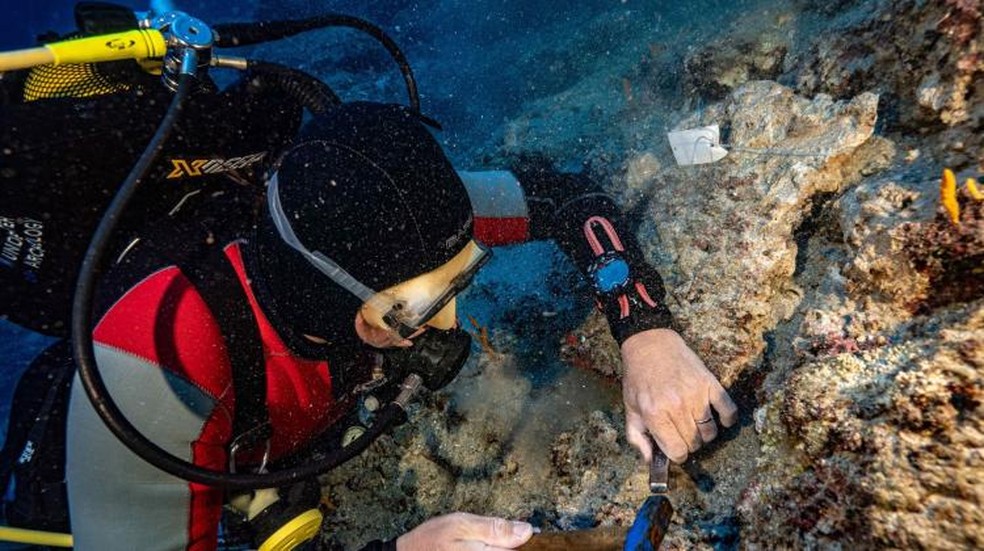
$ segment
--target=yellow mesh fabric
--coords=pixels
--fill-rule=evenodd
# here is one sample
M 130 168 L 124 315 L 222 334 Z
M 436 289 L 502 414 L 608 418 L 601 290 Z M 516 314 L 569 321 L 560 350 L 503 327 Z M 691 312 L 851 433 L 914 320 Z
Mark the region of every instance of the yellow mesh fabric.
M 114 81 L 107 78 L 99 73 L 92 64 L 68 64 L 59 66 L 47 65 L 37 67 L 31 70 L 24 87 L 24 101 L 31 101 L 48 98 L 85 97 L 107 94 L 123 91 L 129 88 L 128 84 Z

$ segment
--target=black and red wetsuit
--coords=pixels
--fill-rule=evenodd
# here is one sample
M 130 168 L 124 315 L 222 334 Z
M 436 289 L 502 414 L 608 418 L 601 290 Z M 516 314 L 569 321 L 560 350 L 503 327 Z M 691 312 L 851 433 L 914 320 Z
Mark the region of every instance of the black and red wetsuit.
M 94 332 L 99 368 L 121 409 L 141 432 L 174 455 L 211 469 L 226 469 L 236 400 L 227 350 L 218 323 L 198 291 L 178 266 L 165 264 L 148 270 L 109 306 Z M 105 428 L 77 383 L 73 389 L 68 429 L 67 472 L 73 531 L 77 549 L 215 549 L 224 492 L 184 481 L 160 471 L 134 455 Z M 582 268 L 593 258 L 588 220 L 600 216 L 617 224 L 613 202 L 579 176 L 529 171 L 521 172 L 531 183 L 525 191 L 511 173 L 463 173 L 475 215 L 475 238 L 492 247 L 546 237 L 551 232 Z M 279 460 L 307 444 L 346 412 L 332 383 L 337 379 L 327 361 L 310 360 L 292 351 L 264 313 L 251 288 L 242 255 L 250 250 L 247 241 L 233 240 L 223 249 L 246 291 L 261 334 L 266 365 L 267 407 L 274 428 L 270 459 Z M 629 317 L 609 316 L 619 342 L 639 330 L 668 325 L 670 317 L 661 303 L 654 308 L 639 299 Z M 529 195 L 540 187 L 554 190 L 563 185 L 572 192 L 562 206 L 549 197 Z M 649 297 L 661 301 L 663 293 L 658 277 L 638 280 L 649 286 Z M 620 240 L 631 249 L 635 239 L 623 233 Z M 131 265 L 150 265 L 143 258 Z M 139 245 L 129 254 L 140 255 Z
M 190 239 L 206 239 L 224 254 L 246 292 L 262 342 L 266 376 L 266 404 L 273 427 L 270 455 L 274 461 L 289 457 L 338 420 L 348 410 L 347 391 L 356 381 L 346 380 L 339 363 L 299 352 L 278 321 L 267 315 L 249 276 L 250 232 L 262 172 L 298 131 L 300 109 L 252 78 L 224 93 L 204 92 L 195 95 L 124 224 L 110 255 L 115 261 L 101 283 L 94 340 L 100 372 L 115 401 L 139 431 L 173 455 L 210 469 L 227 469 L 237 401 L 229 356 L 219 323 L 200 292 L 182 270 L 187 255 L 170 253 Z M 13 170 L 4 171 L 0 180 L 31 175 L 57 184 L 41 204 L 4 201 L 0 218 L 45 220 L 44 235 L 90 232 L 98 216 L 75 216 L 99 212 L 138 154 L 166 102 L 155 82 L 134 83 L 128 91 L 106 96 L 51 100 L 36 111 L 54 110 L 51 117 L 38 117 L 33 107 L 23 103 L 1 112 L 0 141 L 10 145 Z M 634 270 L 628 285 L 597 295 L 619 343 L 638 331 L 671 324 L 658 274 L 647 266 L 632 235 L 621 226 L 614 202 L 586 178 L 528 165 L 510 172 L 461 174 L 473 206 L 475 239 L 491 246 L 554 238 L 586 275 L 606 269 L 610 253 L 627 259 Z M 77 382 L 73 386 L 68 418 L 66 464 L 72 530 L 77 550 L 113 549 L 215 549 L 224 492 L 188 482 L 162 472 L 133 454 L 106 429 Z M 23 318 L 63 319 L 67 301 L 53 301 L 54 306 L 31 300 L 54 293 L 68 297 L 84 247 L 66 246 L 64 251 L 50 250 L 37 271 L 0 264 L 0 276 L 23 300 Z M 256 449 L 235 458 L 245 463 L 259 462 Z M 40 146 L 32 137 L 40 127 L 46 138 Z M 138 139 L 119 130 L 139 126 Z M 85 202 L 94 189 L 99 201 Z
M 226 469 L 236 400 L 229 357 L 218 323 L 189 279 L 175 266 L 163 266 L 126 292 L 100 320 L 94 332 L 98 365 L 108 388 L 131 422 L 154 442 L 178 457 L 210 469 Z M 163 473 L 131 453 L 105 428 L 77 383 L 73 388 L 68 427 L 67 475 L 73 532 L 77 549 L 214 549 L 223 499 L 222 490 L 189 483 Z M 311 440 L 341 415 L 332 390 L 332 377 L 327 362 L 305 359 L 291 352 L 264 315 L 247 283 L 240 243 L 230 243 L 224 250 L 245 288 L 258 325 L 266 368 L 267 406 L 274 429 L 270 452 L 272 459 L 280 459 Z

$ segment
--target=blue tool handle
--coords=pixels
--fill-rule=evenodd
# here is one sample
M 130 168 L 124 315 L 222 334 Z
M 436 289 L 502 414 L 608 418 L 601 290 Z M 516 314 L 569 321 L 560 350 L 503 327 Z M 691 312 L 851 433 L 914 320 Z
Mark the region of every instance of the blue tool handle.
M 666 495 L 653 495 L 646 499 L 626 537 L 622 551 L 656 551 L 660 546 L 670 525 L 673 513 L 673 507 Z

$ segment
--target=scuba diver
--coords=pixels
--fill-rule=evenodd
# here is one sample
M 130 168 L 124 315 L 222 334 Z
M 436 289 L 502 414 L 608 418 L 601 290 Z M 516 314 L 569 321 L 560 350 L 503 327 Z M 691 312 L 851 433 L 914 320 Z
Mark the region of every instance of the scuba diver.
M 736 420 L 736 407 L 722 386 L 673 328 L 660 276 L 647 262 L 611 197 L 586 175 L 557 172 L 546 163 L 526 160 L 502 171 L 456 172 L 418 110 L 397 105 L 365 102 L 336 104 L 301 124 L 301 108 L 275 84 L 253 75 L 220 92 L 205 81 L 197 86 L 150 182 L 174 186 L 168 198 L 142 196 L 128 211 L 95 295 L 94 355 L 106 386 L 129 421 L 158 446 L 193 465 L 218 472 L 274 472 L 344 448 L 371 424 L 376 401 L 405 403 L 421 384 L 433 391 L 449 383 L 469 355 L 470 339 L 457 323 L 456 298 L 498 246 L 542 239 L 553 239 L 586 277 L 621 349 L 627 437 L 648 461 L 653 452 L 648 435 L 678 464 Z M 234 510 L 260 550 L 291 538 L 306 539 L 321 497 L 316 478 L 295 481 L 270 491 L 235 492 L 180 478 L 145 461 L 111 432 L 77 377 L 60 400 L 68 403 L 64 457 L 68 518 L 76 549 L 215 549 Z M 154 120 L 164 102 L 157 80 L 136 69 L 111 74 L 112 85 L 91 94 L 25 103 L 6 85 L 7 133 L 53 132 L 64 154 L 45 160 L 64 179 L 59 185 L 71 200 L 73 178 L 116 180 L 121 121 Z M 533 532 L 526 522 L 456 513 L 431 519 L 393 540 L 369 542 L 365 549 L 507 549 L 519 547 Z M 64 373 L 73 363 L 71 348 L 63 339 L 41 354 L 30 369 L 42 373 Z M 52 493 L 32 502 L 41 517 L 60 500 Z M 13 155 L 37 156 L 37 149 L 12 148 Z M 64 152 L 67 133 L 82 151 Z M 194 152 L 206 152 L 210 161 L 198 162 Z M 85 128 L 56 133 L 57 125 Z M 213 187 L 194 187 L 211 178 Z

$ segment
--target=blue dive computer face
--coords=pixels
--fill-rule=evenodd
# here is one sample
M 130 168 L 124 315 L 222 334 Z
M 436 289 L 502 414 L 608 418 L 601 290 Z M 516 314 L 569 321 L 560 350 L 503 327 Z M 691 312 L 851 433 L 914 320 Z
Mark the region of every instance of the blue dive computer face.
M 606 254 L 596 260 L 590 271 L 593 286 L 600 293 L 606 294 L 618 291 L 625 287 L 630 281 L 630 272 L 628 263 L 619 255 L 615 254 Z

